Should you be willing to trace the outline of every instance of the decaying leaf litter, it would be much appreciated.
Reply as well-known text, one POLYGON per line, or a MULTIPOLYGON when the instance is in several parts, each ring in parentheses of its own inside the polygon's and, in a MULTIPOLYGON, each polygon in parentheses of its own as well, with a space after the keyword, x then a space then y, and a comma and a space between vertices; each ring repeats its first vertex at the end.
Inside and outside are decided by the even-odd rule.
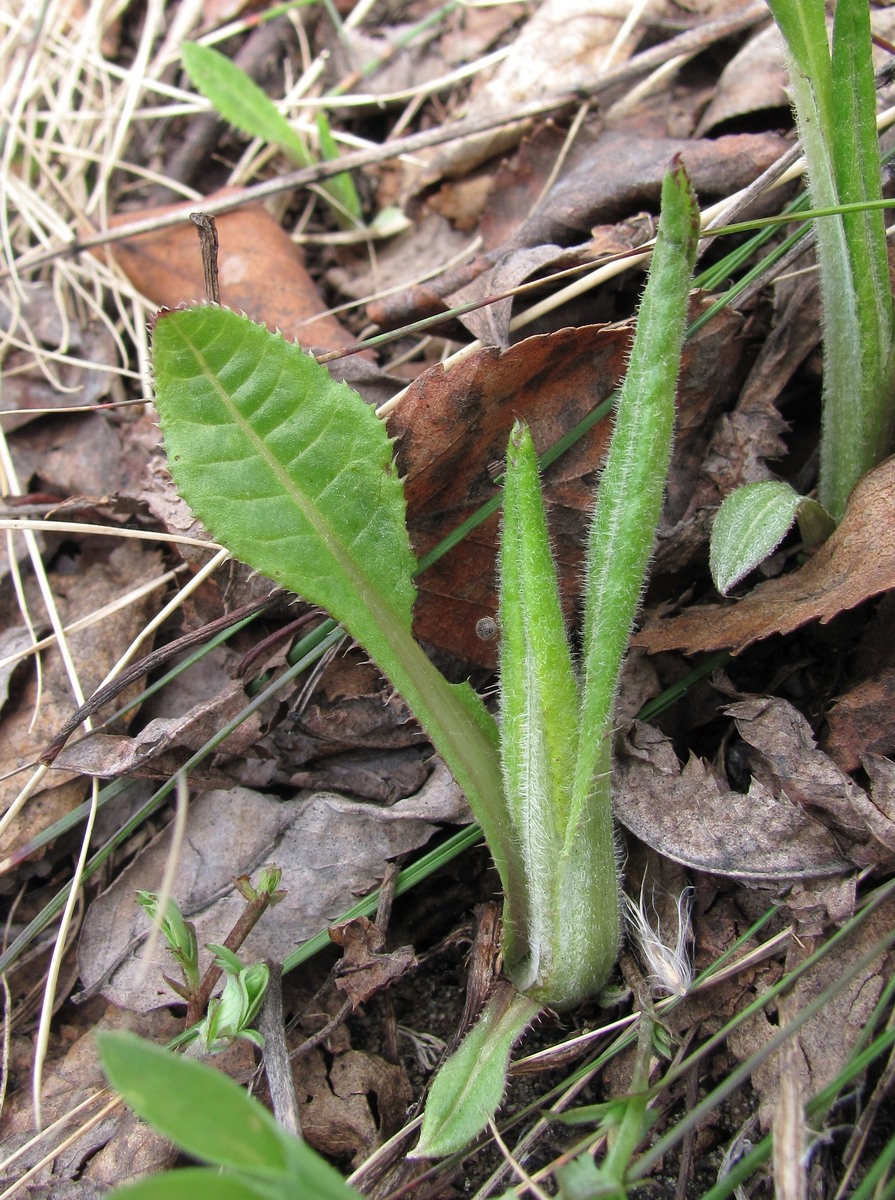
MULTIPOLYGON (((41 749, 74 708, 114 669, 270 591, 232 562, 203 577, 212 553, 166 476, 148 391, 145 322, 157 306, 202 298, 202 274, 188 211, 219 207, 222 301, 324 352, 532 281, 531 290, 332 363, 371 402, 385 407, 408 488, 412 537, 421 558, 485 503, 495 511, 421 578, 416 631, 455 676, 489 688, 495 646, 475 631, 495 610, 493 567, 501 461, 514 417, 525 416, 544 450, 609 397, 624 368, 640 271, 615 269, 589 290, 552 274, 637 248, 649 237, 664 166, 681 151, 705 207, 752 183, 793 141, 781 73, 755 76, 754 40, 768 38, 763 8, 625 13, 544 4, 455 9, 391 52, 426 9, 366 23, 346 13, 342 32, 311 8, 254 27, 240 11, 147 10, 140 24, 105 24, 93 7, 71 20, 49 9, 32 52, 12 24, 7 31, 6 258, 3 386, 7 520, 38 522, 9 542, 5 574, 4 843, 12 1036, 3 1121, 7 1189, 27 1183, 44 1195, 87 1194, 171 1158, 114 1114, 58 1151, 83 1117, 33 1143, 32 1038, 56 928, 27 929, 71 877, 93 778, 105 780, 91 848, 97 850, 249 702, 248 681, 284 670, 289 643, 277 634, 303 610, 285 599, 138 704, 131 689, 93 719, 124 709, 96 736, 70 742, 59 770, 34 775, 41 749), (302 131, 310 127, 316 99, 347 81, 329 111, 347 150, 384 143, 383 120, 395 143, 357 174, 368 220, 393 205, 407 220, 392 240, 338 233, 306 191, 282 187, 290 164, 211 119, 179 68, 179 44, 234 23, 226 52, 243 56, 302 131), (179 199, 180 221, 116 242, 94 234, 168 212, 179 199), (84 617, 88 627, 65 634, 66 655, 34 643, 84 617), (509 127, 497 117, 541 102, 541 114, 509 127), (441 143, 400 155, 417 130, 441 143), (72 237, 95 242, 89 252, 61 253, 72 237), (358 78, 379 51, 383 67, 358 78)), ((744 965, 677 1004, 667 1021, 682 1058, 848 924, 859 899, 887 878, 892 846, 890 566, 891 469, 885 464, 864 481, 835 537, 805 565, 785 546, 768 581, 723 605, 707 579, 707 534, 714 508, 735 485, 777 475, 810 483, 816 428, 818 326, 810 273, 765 284, 700 328, 685 357, 675 455, 650 592, 620 701, 616 800, 631 895, 644 894, 675 935, 673 898, 695 889, 686 946, 699 973, 729 954, 744 965), (631 724, 644 705, 694 673, 690 687, 672 707, 631 724), (743 942, 738 939, 775 903, 770 921, 743 942), (708 651, 738 651, 722 664, 708 651)), ((406 708, 358 652, 346 648, 267 699, 190 773, 194 794, 175 894, 205 941, 223 941, 240 908, 229 879, 276 860, 289 896, 253 930, 243 956, 284 958, 381 880, 387 860, 415 852, 465 818, 461 795, 428 751, 406 708)), ((398 901, 388 948, 412 944, 423 964, 368 1000, 297 1068, 307 1137, 349 1169, 398 1129, 429 1068, 426 1037, 450 1038, 461 1012, 461 955, 473 908, 494 890, 474 853, 398 901)), ((177 1031, 164 1010, 163 950, 141 977, 138 959, 148 931, 132 891, 159 886, 170 846, 169 808, 156 806, 85 882, 62 957, 43 1085, 45 1125, 103 1095, 89 1032, 96 1023, 126 1024, 161 1042, 177 1031)), ((686 1134, 663 1166, 667 1195, 703 1194, 735 1139, 768 1131, 800 1162, 803 1132, 778 1097, 795 1079, 805 1105, 846 1062, 891 974, 878 957, 780 1052, 759 1065, 729 1105, 686 1134)), ((885 909, 770 1010, 751 1016, 714 1054, 663 1090, 653 1140, 674 1129, 697 1096, 744 1062, 892 926, 885 909)), ((547 471, 546 483, 570 615, 574 613, 585 509, 607 436, 603 420, 547 471)), ((538 1031, 545 1048, 587 1031, 582 1055, 606 1044, 600 1028, 637 1010, 640 977, 652 969, 631 946, 609 1006, 572 1014, 538 1031)), ((286 977, 287 1001, 308 1037, 343 1003, 334 989, 314 994, 332 955, 286 977)), ((519 1125, 504 1136, 548 1188, 562 1140, 551 1127, 538 1148, 519 1125)), ((587 1102, 626 1093, 631 1069, 623 1053, 588 1081, 587 1102)), ((801 1174, 842 1170, 845 1136, 801 1174)), ((255 1069, 251 1049, 237 1046, 224 1068, 243 1078, 255 1069)), ((493 1158, 495 1194, 520 1178, 493 1158)), ((778 199, 760 198, 748 214, 778 211, 778 199)), ((451 1194, 437 1175, 420 1194, 451 1194)), ((483 1169, 467 1163, 458 1177, 484 1181, 483 1169)), ((530 1101, 569 1076, 551 1074, 530 1101)), ((866 1079, 867 1113, 879 1101, 866 1079)), ((711 303, 695 295, 693 320, 711 303)))

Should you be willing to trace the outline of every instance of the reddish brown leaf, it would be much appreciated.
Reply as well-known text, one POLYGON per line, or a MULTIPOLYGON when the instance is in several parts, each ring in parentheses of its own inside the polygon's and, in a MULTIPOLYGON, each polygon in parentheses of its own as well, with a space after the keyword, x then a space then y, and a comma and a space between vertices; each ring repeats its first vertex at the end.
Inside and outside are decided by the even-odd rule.
MULTIPOLYGON (((222 302, 272 329, 279 328, 287 338, 298 340, 304 346, 330 350, 343 348, 353 339, 334 317, 318 315, 326 308, 304 265, 302 253, 278 222, 263 206, 254 205, 216 216, 220 247, 220 281, 222 302)), ((110 245, 104 253, 112 255, 138 289, 156 305, 170 307, 206 297, 197 234, 187 215, 201 209, 201 200, 188 205, 176 205, 117 214, 110 223, 114 226, 157 215, 182 210, 184 223, 110 245)), ((207 198, 216 198, 233 189, 227 189, 207 198)))
MULTIPOLYGON (((389 421, 390 432, 398 437, 398 467, 405 477, 410 530, 415 552, 421 558, 484 503, 500 495, 492 473, 502 471, 510 429, 516 417, 529 422, 538 451, 544 451, 611 393, 624 369, 630 329, 588 327, 529 338, 504 352, 492 347, 479 350, 446 374, 439 366, 427 372, 414 383, 389 421)), ((415 629, 420 639, 474 662, 494 664, 494 646, 476 636, 476 622, 496 612, 494 565, 499 518, 496 513, 421 577, 415 629)), ((547 472, 553 534, 566 596, 572 596, 580 551, 582 519, 593 489, 593 473, 602 461, 609 425, 604 420, 547 472)))
POLYGON ((294 1071, 303 1135, 311 1146, 323 1153, 338 1158, 349 1157, 355 1166, 364 1161, 375 1148, 400 1128, 413 1095, 405 1070, 401 1065, 389 1063, 377 1055, 352 1049, 344 1027, 329 1038, 326 1052, 318 1048, 296 1060, 294 1071))
POLYGON ((729 648, 738 653, 752 643, 776 633, 789 633, 812 620, 830 621, 835 615, 895 586, 895 456, 867 475, 855 488, 840 526, 806 565, 788 575, 759 584, 748 596, 728 607, 717 605, 695 607, 667 621, 654 616, 632 641, 653 653, 677 648, 687 653, 729 648))
MULTIPOLYGON (((398 438, 398 467, 405 477, 411 536, 416 554, 422 557, 485 503, 500 496, 493 475, 502 470, 510 430, 516 417, 530 423, 537 448, 542 453, 613 393, 624 371, 630 326, 590 326, 530 337, 505 351, 483 348, 445 373, 439 366, 425 373, 412 386, 389 420, 389 431, 398 438)), ((422 640, 472 662, 492 667, 496 660, 495 642, 485 642, 475 633, 478 620, 496 614, 495 563, 499 517, 496 513, 420 577, 415 630, 422 640)), ((742 354, 739 317, 729 311, 714 318, 685 349, 680 391, 679 430, 668 500, 669 520, 678 521, 695 490, 703 455, 696 450, 707 438, 742 354)), ((579 587, 582 549, 597 476, 609 434, 609 421, 602 421, 545 472, 545 485, 552 533, 567 610, 571 614, 579 587)))
POLYGON ((824 746, 842 770, 851 771, 859 769, 863 757, 869 752, 885 755, 895 750, 895 706, 895 672, 890 667, 875 678, 863 681, 854 688, 838 698, 828 714, 829 735, 824 746))

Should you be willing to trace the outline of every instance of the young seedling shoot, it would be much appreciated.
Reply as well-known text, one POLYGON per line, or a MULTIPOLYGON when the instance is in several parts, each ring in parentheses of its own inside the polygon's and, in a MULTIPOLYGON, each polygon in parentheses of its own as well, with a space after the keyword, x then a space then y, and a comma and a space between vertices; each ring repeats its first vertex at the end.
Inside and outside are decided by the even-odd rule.
POLYGON ((678 164, 665 177, 658 235, 626 377, 618 398, 613 436, 597 493, 587 549, 582 662, 576 671, 563 621, 557 573, 551 550, 534 446, 528 429, 515 426, 508 449, 500 564, 500 738, 507 816, 507 853, 519 856, 525 888, 504 894, 503 968, 513 988, 497 989, 474 1028, 436 1077, 427 1103, 417 1156, 434 1157, 458 1151, 483 1129, 501 1101, 513 1044, 541 1009, 563 1010, 599 993, 616 963, 620 936, 620 909, 611 807, 611 731, 619 675, 642 590, 660 516, 672 444, 676 388, 700 219, 685 170, 678 164))
POLYGON ((172 476, 194 513, 235 556, 328 612, 364 647, 407 702, 459 783, 488 841, 504 890, 504 960, 508 983, 498 988, 474 1029, 435 1079, 417 1155, 445 1155, 463 1147, 483 1129, 501 1101, 512 1044, 543 1008, 567 1008, 599 992, 615 964, 620 934, 618 885, 610 799, 610 737, 617 682, 655 538, 670 456, 676 383, 699 226, 696 206, 684 167, 675 163, 663 183, 660 227, 626 378, 618 400, 614 434, 598 492, 587 552, 582 659, 575 667, 564 628, 532 439, 520 425, 510 435, 501 556, 501 729, 470 686, 449 684, 411 636, 415 564, 406 528, 404 497, 385 426, 355 392, 335 380, 300 348, 226 309, 210 305, 160 314, 153 339, 157 402, 172 476))

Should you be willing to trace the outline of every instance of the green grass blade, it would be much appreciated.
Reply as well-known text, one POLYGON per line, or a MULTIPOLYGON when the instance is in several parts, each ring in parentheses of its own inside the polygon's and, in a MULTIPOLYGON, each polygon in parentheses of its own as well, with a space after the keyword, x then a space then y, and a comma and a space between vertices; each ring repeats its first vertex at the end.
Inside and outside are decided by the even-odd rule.
MULTIPOLYGON (((351 174, 347 172, 343 172, 329 180, 324 186, 333 204, 338 206, 336 212, 341 228, 359 228, 362 223, 362 208, 360 199, 351 174)), ((339 148, 332 134, 330 125, 326 112, 320 111, 316 120, 321 155, 326 162, 339 158, 339 148)))

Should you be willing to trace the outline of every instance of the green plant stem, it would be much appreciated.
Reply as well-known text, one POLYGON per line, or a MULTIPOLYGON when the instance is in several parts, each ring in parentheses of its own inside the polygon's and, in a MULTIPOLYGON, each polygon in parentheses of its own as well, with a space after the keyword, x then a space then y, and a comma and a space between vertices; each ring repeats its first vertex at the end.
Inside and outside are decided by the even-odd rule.
MULTIPOLYGON (((875 207, 863 212, 840 213, 817 222, 817 251, 824 319, 824 371, 819 500, 837 522, 842 517, 849 494, 859 479, 888 451, 892 433, 892 384, 889 365, 893 339, 893 310, 883 221, 875 207)), ((831 57, 823 5, 809 0, 768 0, 787 45, 787 62, 798 129, 805 155, 813 208, 833 208, 840 204, 879 204, 881 197, 880 164, 875 122, 875 92, 870 54, 869 8, 865 0, 841 0, 836 9, 831 57)))

